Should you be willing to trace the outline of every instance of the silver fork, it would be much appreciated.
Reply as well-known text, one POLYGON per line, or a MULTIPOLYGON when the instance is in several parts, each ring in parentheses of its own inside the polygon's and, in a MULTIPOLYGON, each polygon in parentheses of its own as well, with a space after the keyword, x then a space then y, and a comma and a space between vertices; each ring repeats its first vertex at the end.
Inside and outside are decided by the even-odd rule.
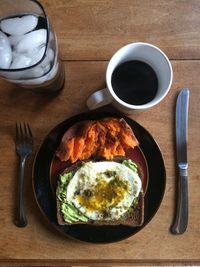
POLYGON ((31 153, 33 149, 33 138, 29 124, 24 122, 23 123, 19 122, 17 123, 16 124, 16 151, 20 159, 20 164, 19 183, 18 194, 17 205, 16 218, 15 222, 16 226, 21 227, 25 227, 27 224, 27 220, 24 208, 23 191, 24 191, 23 187, 24 181, 24 173, 25 163, 27 158, 31 153))

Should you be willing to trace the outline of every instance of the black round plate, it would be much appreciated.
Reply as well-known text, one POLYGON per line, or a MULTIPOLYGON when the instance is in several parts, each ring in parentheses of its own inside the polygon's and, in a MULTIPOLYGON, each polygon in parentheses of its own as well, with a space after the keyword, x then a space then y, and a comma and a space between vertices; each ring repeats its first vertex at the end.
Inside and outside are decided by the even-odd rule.
POLYGON ((80 114, 66 120, 55 127, 47 136, 41 146, 36 156, 33 168, 33 187, 36 199, 37 202, 41 210, 54 227, 63 234, 82 241, 96 243, 108 243, 122 240, 135 234, 143 228, 152 218, 156 213, 162 200, 164 194, 166 181, 166 173, 163 158, 160 150, 156 142, 146 129, 145 129, 133 120, 127 117, 123 116, 127 122, 132 128, 136 137, 140 143, 140 147, 146 159, 149 173, 149 179, 144 201, 144 222, 142 226, 138 227, 133 227, 121 225, 117 226, 104 226, 82 225, 61 226, 57 224, 56 211, 56 203, 55 198, 51 189, 50 178, 50 170, 53 157, 63 135, 67 129, 77 122, 85 120, 95 120, 107 117, 122 117, 121 115, 115 113, 105 112, 91 112, 80 114))

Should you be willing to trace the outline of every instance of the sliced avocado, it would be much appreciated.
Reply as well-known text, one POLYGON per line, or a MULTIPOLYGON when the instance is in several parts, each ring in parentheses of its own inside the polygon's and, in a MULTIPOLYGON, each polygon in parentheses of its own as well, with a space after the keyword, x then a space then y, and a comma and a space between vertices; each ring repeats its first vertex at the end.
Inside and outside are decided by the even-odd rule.
POLYGON ((72 216, 71 216, 65 203, 63 203, 61 207, 61 211, 64 219, 66 221, 67 219, 67 222, 71 222, 78 221, 72 216))
POLYGON ((77 210, 75 206, 71 203, 68 203, 67 201, 66 205, 68 209, 68 213, 69 212, 71 216, 73 216, 78 219, 82 221, 88 221, 88 218, 77 210))
POLYGON ((66 195, 67 187, 68 184, 72 178, 74 174, 73 172, 69 172, 62 175, 60 175, 60 182, 57 189, 56 194, 57 197, 60 202, 60 210, 62 215, 65 222, 71 223, 79 221, 86 222, 89 220, 85 215, 81 214, 79 210, 71 203, 68 203, 66 199, 66 195))
POLYGON ((123 159, 122 164, 126 166, 135 172, 138 173, 138 168, 137 164, 130 159, 126 159, 128 160, 124 160, 123 159))

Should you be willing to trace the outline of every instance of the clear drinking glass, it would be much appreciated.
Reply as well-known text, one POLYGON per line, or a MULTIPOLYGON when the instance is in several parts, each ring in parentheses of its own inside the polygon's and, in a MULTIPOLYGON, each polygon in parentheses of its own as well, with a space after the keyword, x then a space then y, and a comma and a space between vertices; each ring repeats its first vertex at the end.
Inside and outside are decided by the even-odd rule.
POLYGON ((57 92, 63 88, 65 79, 64 68, 63 64, 59 58, 57 39, 55 34, 49 21, 49 19, 42 5, 37 0, 20 0, 16 1, 10 0, 1 0, 0 3, 0 77, 20 86, 29 89, 40 92, 57 92))

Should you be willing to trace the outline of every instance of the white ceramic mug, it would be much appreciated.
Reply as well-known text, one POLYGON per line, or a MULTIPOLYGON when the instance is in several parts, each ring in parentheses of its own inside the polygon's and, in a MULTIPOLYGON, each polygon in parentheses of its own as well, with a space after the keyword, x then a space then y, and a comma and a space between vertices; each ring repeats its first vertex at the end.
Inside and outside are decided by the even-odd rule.
POLYGON ((173 75, 172 67, 170 62, 168 58, 162 50, 155 46, 147 43, 138 42, 126 45, 120 49, 114 54, 109 62, 106 73, 106 80, 107 88, 100 90, 95 92, 88 98, 87 103, 88 108, 92 110, 111 103, 119 110, 126 114, 131 114, 138 110, 144 110, 154 106, 160 102, 167 94, 170 89, 172 83, 173 75), (117 96, 114 90, 111 82, 113 73, 117 66, 123 63, 132 60, 137 60, 146 63, 152 67, 155 72, 157 76, 158 82, 158 88, 157 92, 155 96, 151 101, 144 104, 138 105, 133 105, 125 102, 117 96))

